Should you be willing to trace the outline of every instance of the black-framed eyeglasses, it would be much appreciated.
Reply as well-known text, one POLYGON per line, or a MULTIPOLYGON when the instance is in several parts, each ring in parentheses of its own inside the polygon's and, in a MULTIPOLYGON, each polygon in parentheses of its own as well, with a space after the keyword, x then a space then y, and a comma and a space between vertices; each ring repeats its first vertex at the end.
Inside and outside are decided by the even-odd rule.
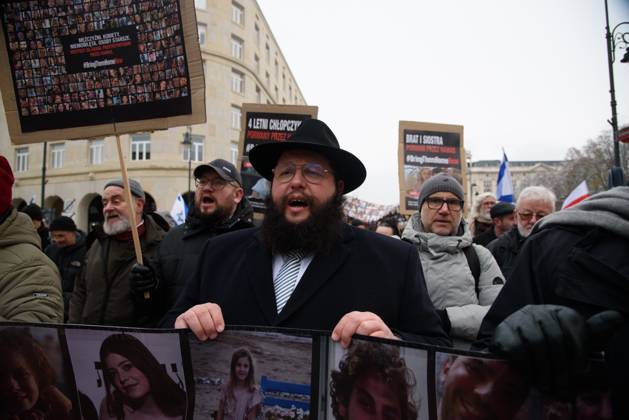
POLYGON ((425 200, 429 208, 433 210, 437 210, 441 209, 444 203, 447 204, 448 210, 456 212, 461 210, 464 202, 465 201, 454 198, 444 199, 437 197, 430 197, 425 200))
POLYGON ((320 184, 331 171, 316 163, 307 163, 300 165, 290 163, 273 168, 274 180, 280 183, 286 183, 291 181, 300 167, 301 173, 307 182, 314 184, 320 184))
POLYGON ((195 178, 195 187, 203 187, 210 186, 213 190, 218 191, 224 189, 226 185, 231 183, 221 178, 214 178, 210 179, 206 178, 195 178))
POLYGON ((536 220, 540 220, 548 215, 548 213, 540 212, 534 212, 526 211, 520 212, 518 211, 517 213, 519 217, 522 221, 527 222, 533 218, 534 215, 536 219, 536 220))

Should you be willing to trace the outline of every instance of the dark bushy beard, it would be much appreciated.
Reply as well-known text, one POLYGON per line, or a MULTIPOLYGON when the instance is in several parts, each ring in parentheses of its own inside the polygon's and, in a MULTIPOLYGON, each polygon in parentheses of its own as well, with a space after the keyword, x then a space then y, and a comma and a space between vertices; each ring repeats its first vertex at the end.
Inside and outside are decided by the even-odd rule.
POLYGON ((192 212, 189 217, 190 217, 190 222, 192 226, 197 226, 206 228, 211 229, 215 229, 225 224, 229 219, 231 215, 228 209, 223 206, 217 206, 213 212, 208 215, 202 214, 199 210, 195 204, 192 212))
POLYGON ((284 254, 295 249, 300 249, 307 253, 316 253, 329 254, 341 235, 343 211, 342 207, 344 199, 341 194, 337 194, 319 207, 314 207, 312 201, 308 201, 311 214, 307 220, 297 224, 288 222, 284 216, 284 209, 287 204, 287 198, 283 199, 280 205, 276 206, 271 199, 266 200, 267 210, 262 225, 262 232, 265 244, 275 254, 284 254))

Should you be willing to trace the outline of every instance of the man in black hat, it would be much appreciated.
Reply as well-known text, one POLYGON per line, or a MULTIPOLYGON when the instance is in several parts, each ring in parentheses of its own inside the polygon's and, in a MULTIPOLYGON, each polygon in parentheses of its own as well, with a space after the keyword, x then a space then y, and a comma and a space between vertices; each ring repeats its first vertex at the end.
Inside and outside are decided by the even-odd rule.
POLYGON ((24 207, 21 211, 26 214, 31 218, 32 223, 38 234, 40 238, 41 242, 41 247, 42 251, 45 250, 50 243, 49 233, 49 229, 47 228, 43 217, 43 213, 41 207, 36 204, 32 203, 24 207))
POLYGON ((492 228, 475 237, 472 242, 486 247, 492 241, 512 229, 515 223, 515 207, 512 203, 498 202, 490 210, 490 215, 492 222, 492 228))
POLYGON ((188 283, 180 300, 161 322, 164 327, 190 328, 199 339, 215 338, 226 325, 265 325, 332 331, 332 338, 347 347, 354 333, 391 338, 398 336, 414 340, 444 345, 450 342, 428 297, 416 251, 408 244, 375 233, 354 228, 342 223, 342 195, 359 187, 366 177, 366 171, 360 160, 350 153, 341 149, 332 131, 322 121, 311 119, 303 122, 287 142, 266 143, 253 148, 249 154, 250 162, 261 175, 272 182, 267 214, 261 227, 225 234, 208 241, 202 253, 195 277, 188 283))
POLYGON ((241 229, 253 227, 252 221, 253 209, 244 195, 240 173, 230 162, 222 159, 216 159, 208 163, 200 165, 194 169, 195 185, 194 206, 188 213, 185 223, 171 229, 160 245, 155 264, 155 270, 160 279, 160 286, 162 290, 163 302, 161 310, 162 315, 174 306, 187 281, 193 277, 202 248, 206 241, 214 236, 241 229))
POLYGON ((52 243, 46 248, 45 253, 57 266, 61 274, 64 303, 64 319, 67 321, 70 301, 74 287, 75 280, 82 270, 86 250, 85 235, 77 229, 76 225, 70 217, 65 216, 61 216, 52 221, 49 229, 51 233, 52 243))

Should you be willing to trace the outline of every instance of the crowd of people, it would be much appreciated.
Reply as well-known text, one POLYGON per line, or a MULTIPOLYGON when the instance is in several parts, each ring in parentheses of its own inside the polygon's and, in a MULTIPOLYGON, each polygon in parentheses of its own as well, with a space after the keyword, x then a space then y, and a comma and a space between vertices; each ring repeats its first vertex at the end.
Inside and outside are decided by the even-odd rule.
MULTIPOLYGON (((259 144, 248 153, 252 167, 271 183, 264 219, 255 226, 252 207, 244 195, 241 176, 232 164, 220 158, 195 168, 194 204, 182 225, 172 228, 157 214, 145 210, 145 193, 140 183, 130 179, 131 204, 126 201, 122 179, 106 182, 102 192, 104 221, 90 246, 71 218, 59 217, 48 227, 53 242, 46 247, 41 212, 31 207, 24 215, 11 206, 13 176, 6 158, 0 159, 0 290, 0 320, 148 327, 188 328, 201 340, 214 339, 229 324, 326 330, 346 348, 355 334, 445 346, 457 345, 489 350, 508 358, 527 380, 543 389, 561 390, 586 369, 589 354, 601 350, 610 366, 623 366, 609 371, 614 407, 621 419, 627 412, 627 363, 629 288, 629 187, 616 187, 591 197, 573 208, 555 213, 556 197, 548 188, 536 185, 522 190, 515 204, 498 202, 491 194, 478 195, 468 220, 464 220, 465 194, 458 180, 444 173, 427 178, 418 193, 419 211, 405 223, 390 217, 378 222, 374 232, 357 222, 349 223, 342 210, 344 195, 360 187, 368 171, 357 157, 341 148, 332 130, 320 120, 305 120, 287 142, 259 144), (144 262, 136 263, 130 221, 134 212, 144 262)), ((234 379, 233 392, 244 384, 234 379)), ((225 414, 231 409, 227 398, 223 406, 225 414)))

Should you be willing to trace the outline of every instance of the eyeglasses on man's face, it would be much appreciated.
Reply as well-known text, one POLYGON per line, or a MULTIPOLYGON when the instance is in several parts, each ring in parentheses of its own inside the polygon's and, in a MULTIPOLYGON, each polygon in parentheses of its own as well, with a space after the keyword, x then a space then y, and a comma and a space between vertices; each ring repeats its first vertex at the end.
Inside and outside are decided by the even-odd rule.
POLYGON ((457 212, 461 210, 463 205, 463 200, 461 200, 454 198, 445 199, 437 197, 430 197, 426 199, 427 206, 433 210, 437 210, 441 209, 444 203, 447 204, 448 209, 451 211, 457 212))
POLYGON ((300 165, 290 163, 279 165, 273 169, 274 180, 280 183, 286 183, 291 181, 294 177, 298 169, 301 169, 301 174, 306 181, 313 184, 320 184, 331 171, 316 163, 307 163, 300 165))
POLYGON ((208 178, 202 177, 204 178, 195 178, 195 187, 203 187, 210 186, 213 190, 218 191, 224 189, 226 185, 231 183, 219 177, 215 178, 208 178))
POLYGON ((536 220, 540 220, 548 215, 548 213, 541 212, 537 212, 523 211, 522 212, 518 211, 517 213, 519 217, 519 219, 525 222, 527 222, 533 218, 534 215, 536 219, 536 220))

